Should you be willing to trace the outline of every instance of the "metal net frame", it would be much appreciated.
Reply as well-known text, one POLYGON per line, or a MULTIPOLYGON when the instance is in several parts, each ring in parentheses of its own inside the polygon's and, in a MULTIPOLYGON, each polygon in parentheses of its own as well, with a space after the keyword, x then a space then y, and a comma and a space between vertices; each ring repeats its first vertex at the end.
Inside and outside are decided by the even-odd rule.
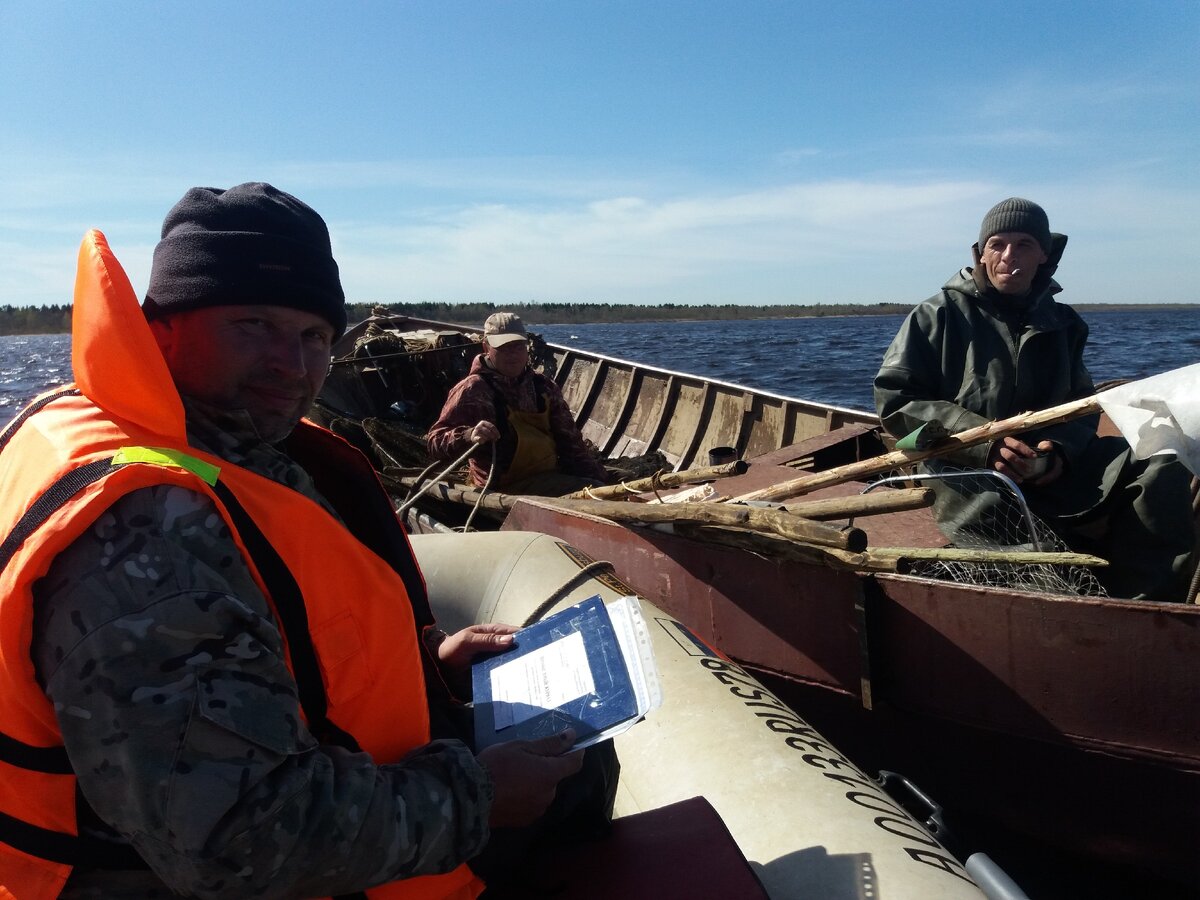
MULTIPOLYGON (((994 470, 947 470, 937 473, 919 473, 883 478, 869 484, 862 494, 882 485, 928 481, 939 482, 963 498, 972 498, 977 502, 979 514, 966 521, 948 521, 937 515, 939 528, 949 542, 948 547, 1002 552, 1067 552, 1071 549, 1052 527, 1030 510, 1024 494, 1012 479, 994 470)), ((971 585, 995 587, 1011 590, 1097 597, 1106 597, 1107 593, 1091 569, 1084 566, 1060 564, 1012 564, 1001 561, 971 561, 924 559, 914 561, 911 575, 971 585)))

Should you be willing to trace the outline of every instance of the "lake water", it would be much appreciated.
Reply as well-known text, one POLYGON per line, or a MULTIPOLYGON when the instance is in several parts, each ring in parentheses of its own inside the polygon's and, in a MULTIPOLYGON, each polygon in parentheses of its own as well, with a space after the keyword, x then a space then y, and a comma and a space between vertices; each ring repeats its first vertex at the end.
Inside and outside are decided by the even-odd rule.
MULTIPOLYGON (((785 395, 861 409, 874 409, 871 386, 884 352, 904 319, 902 315, 710 322, 579 325, 549 325, 534 328, 549 342, 577 347, 677 371, 693 373, 785 395)), ((1095 381, 1142 377, 1200 361, 1200 310, 1134 311, 1087 312, 1084 317, 1092 330, 1084 356, 1095 381)))
MULTIPOLYGON (((744 385, 769 392, 860 409, 872 409, 871 383, 885 350, 902 321, 903 316, 852 316, 764 320, 531 326, 548 341, 744 385)), ((1125 311, 1086 312, 1091 334, 1085 357, 1095 381, 1142 377, 1200 361, 1200 310, 1125 311)), ((0 336, 0 422, 5 422, 42 389, 71 379, 69 335, 0 336)))
POLYGON ((7 422, 31 399, 46 388, 72 380, 70 357, 70 336, 63 334, 54 335, 0 336, 0 422, 7 422))

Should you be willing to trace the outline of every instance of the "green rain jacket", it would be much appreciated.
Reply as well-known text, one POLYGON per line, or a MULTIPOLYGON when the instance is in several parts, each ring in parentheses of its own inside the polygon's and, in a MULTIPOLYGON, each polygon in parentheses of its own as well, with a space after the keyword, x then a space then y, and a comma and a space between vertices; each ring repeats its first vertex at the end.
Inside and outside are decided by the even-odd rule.
MULTIPOLYGON (((927 422, 937 421, 951 434, 1023 412, 1046 408, 1093 394, 1095 387, 1082 359, 1089 328, 1074 310, 1053 300, 1062 289, 1051 277, 1066 243, 1066 236, 1055 235, 1050 260, 1040 268, 1028 297, 1013 301, 976 282, 972 268, 964 268, 947 282, 940 293, 915 307, 888 348, 873 386, 876 404, 884 429, 899 439, 927 422)), ((1097 433, 1098 415, 1039 429, 1020 436, 1031 447, 1043 440, 1055 441, 1070 467, 1097 433)), ((962 467, 985 468, 990 443, 961 450, 947 459, 962 467)))
MULTIPOLYGON (((1089 329, 1074 310, 1053 300, 1060 287, 1051 279, 1066 243, 1066 236, 1052 234, 1052 249, 1025 298, 1007 298, 994 291, 980 267, 962 269, 937 295, 913 308, 886 353, 873 387, 882 426, 899 439, 928 422, 938 422, 951 434, 1023 412, 1043 409, 1094 394, 1094 385, 1082 358, 1089 329)), ((1051 440, 1065 459, 1064 474, 1047 486, 1021 485, 1032 511, 1048 520, 1073 549, 1100 554, 1112 564, 1099 576, 1112 596, 1177 600, 1195 540, 1188 486, 1190 473, 1171 456, 1136 460, 1123 437, 1097 435, 1098 415, 1025 432, 1018 437, 1031 446, 1051 440)), ((934 511, 943 532, 954 542, 969 546, 977 540, 1022 543, 1013 529, 1000 486, 988 487, 978 480, 939 479, 932 482, 936 497, 934 511)), ((991 445, 983 444, 922 464, 926 472, 985 468, 991 445)))

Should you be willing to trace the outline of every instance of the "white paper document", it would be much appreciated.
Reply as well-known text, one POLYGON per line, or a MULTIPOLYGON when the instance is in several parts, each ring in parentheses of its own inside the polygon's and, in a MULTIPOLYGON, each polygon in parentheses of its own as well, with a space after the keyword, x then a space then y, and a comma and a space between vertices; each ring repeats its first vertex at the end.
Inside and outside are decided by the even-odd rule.
POLYGON ((498 729, 521 723, 547 709, 552 709, 596 691, 581 632, 572 633, 493 669, 490 674, 493 700, 497 703, 495 724, 498 729))

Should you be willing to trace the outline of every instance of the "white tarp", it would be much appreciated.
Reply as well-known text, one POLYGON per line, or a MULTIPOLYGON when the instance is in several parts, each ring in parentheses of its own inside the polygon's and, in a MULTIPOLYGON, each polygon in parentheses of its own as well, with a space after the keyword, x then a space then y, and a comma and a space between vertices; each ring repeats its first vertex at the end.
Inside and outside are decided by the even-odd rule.
POLYGON ((1125 384, 1098 394, 1097 399, 1104 411, 1129 442, 1137 457, 1144 458, 1159 453, 1173 452, 1195 474, 1200 475, 1200 363, 1125 384))

